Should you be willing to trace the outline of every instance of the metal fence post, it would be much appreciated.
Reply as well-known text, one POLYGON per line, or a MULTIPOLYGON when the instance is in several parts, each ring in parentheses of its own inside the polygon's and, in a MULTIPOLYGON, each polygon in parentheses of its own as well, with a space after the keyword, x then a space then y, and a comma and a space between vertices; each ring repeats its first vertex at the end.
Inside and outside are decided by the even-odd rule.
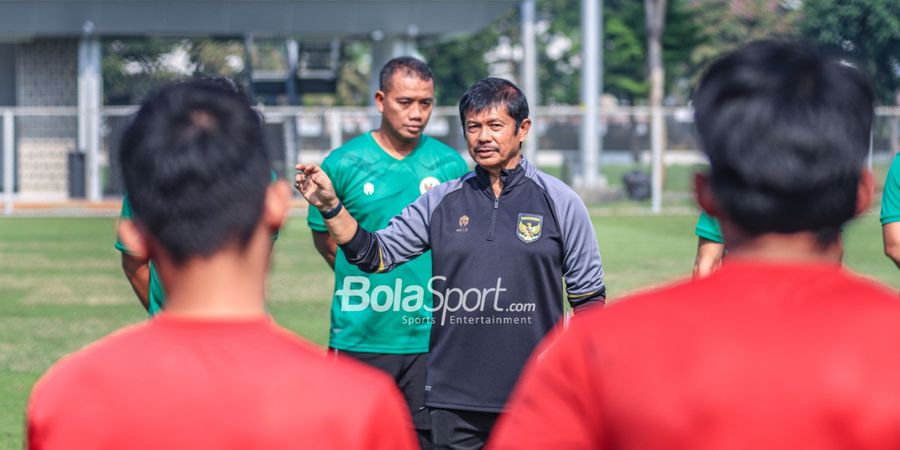
MULTIPOLYGON (((524 53, 522 68, 522 84, 528 102, 536 112, 539 103, 538 92, 537 59, 535 23, 536 19, 536 0, 524 0, 521 4, 521 16, 522 38, 524 53)), ((537 127, 532 126, 530 136, 524 143, 524 156, 535 164, 537 160, 538 138, 537 127)))
POLYGON ((663 120, 665 120, 662 109, 657 106, 651 107, 651 157, 651 211, 657 215, 662 211, 663 172, 663 120))
POLYGON ((337 109, 329 110, 328 112, 330 143, 331 149, 339 148, 342 144, 342 136, 341 111, 337 109))
POLYGON ((4 215, 10 215, 13 210, 13 202, 14 172, 13 168, 14 142, 14 118, 12 109, 5 109, 3 112, 3 171, 4 215))
POLYGON ((284 161, 283 175, 288 182, 293 182, 294 167, 297 163, 296 149, 297 123, 297 116, 286 112, 282 119, 284 146, 283 153, 284 161))

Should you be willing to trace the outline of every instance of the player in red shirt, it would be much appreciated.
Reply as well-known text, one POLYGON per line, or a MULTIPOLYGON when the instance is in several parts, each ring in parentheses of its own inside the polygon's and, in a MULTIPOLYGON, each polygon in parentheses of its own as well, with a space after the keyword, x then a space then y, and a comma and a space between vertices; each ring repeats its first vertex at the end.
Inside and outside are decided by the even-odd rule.
POLYGON ((125 328, 58 362, 34 387, 27 411, 27 436, 29 449, 296 449, 411 449, 416 447, 411 418, 391 379, 357 362, 329 359, 323 352, 281 328, 265 314, 264 295, 272 233, 282 225, 289 210, 290 189, 284 181, 269 184, 270 163, 263 145, 261 120, 244 96, 210 82, 192 81, 167 86, 147 99, 123 137, 120 156, 126 185, 133 206, 134 220, 119 231, 129 250, 156 260, 168 294, 166 311, 149 322, 125 328))
POLYGON ((765 41, 750 44, 714 63, 703 77, 693 99, 701 144, 711 160, 711 173, 697 176, 695 186, 701 207, 720 221, 730 252, 721 269, 704 279, 682 282, 624 299, 604 309, 576 316, 569 329, 547 339, 533 357, 489 446, 494 449, 878 449, 897 448, 900 438, 900 303, 892 291, 848 272, 840 266, 841 246, 839 239, 841 226, 868 206, 872 197, 872 176, 865 168, 873 110, 873 91, 861 72, 845 63, 826 60, 811 48, 797 42, 765 41))

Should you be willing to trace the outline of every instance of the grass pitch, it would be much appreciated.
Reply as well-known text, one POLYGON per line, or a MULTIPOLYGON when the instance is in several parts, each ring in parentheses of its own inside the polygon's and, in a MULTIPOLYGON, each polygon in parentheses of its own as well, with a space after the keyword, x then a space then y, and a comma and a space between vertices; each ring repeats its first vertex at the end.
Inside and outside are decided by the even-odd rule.
MULTIPOLYGON (((33 383, 57 359, 124 325, 144 320, 145 315, 121 272, 118 252, 114 249, 115 221, 111 218, 2 218, 0 222, 0 449, 21 449, 25 405, 33 383)), ((632 291, 690 275, 696 242, 693 232, 696 215, 602 215, 593 218, 601 248, 610 298, 614 299, 632 291)), ((321 345, 327 342, 330 294, 333 283, 333 274, 314 250, 304 218, 293 219, 282 232, 275 248, 273 271, 269 280, 269 309, 278 323, 321 345)), ((845 232, 847 266, 900 289, 900 273, 882 254, 880 228, 877 217, 870 215, 851 224, 845 232)))

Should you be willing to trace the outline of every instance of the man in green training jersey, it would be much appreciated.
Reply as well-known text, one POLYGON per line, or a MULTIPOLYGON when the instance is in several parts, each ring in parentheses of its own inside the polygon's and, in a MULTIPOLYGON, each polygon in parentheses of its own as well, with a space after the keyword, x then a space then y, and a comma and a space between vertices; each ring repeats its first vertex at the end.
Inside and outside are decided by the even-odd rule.
MULTIPOLYGON (((468 172, 468 167, 457 151, 422 133, 431 115, 434 101, 433 72, 422 62, 412 57, 399 57, 388 62, 380 71, 380 88, 375 94, 375 103, 382 116, 380 128, 357 137, 331 152, 321 166, 328 175, 344 205, 363 227, 372 230, 384 228, 392 218, 426 191, 439 184, 459 177, 468 172)), ((329 235, 322 214, 316 207, 309 207, 308 221, 316 248, 335 272, 335 288, 332 303, 329 347, 333 352, 349 356, 383 370, 393 377, 408 403, 421 446, 430 448, 430 418, 424 406, 426 361, 432 322, 431 269, 430 251, 391 272, 383 274, 367 274, 348 262, 329 235)))
POLYGON ((703 277, 711 273, 720 266, 725 252, 725 242, 717 220, 704 212, 702 210, 695 227, 695 233, 698 238, 697 252, 694 265, 693 274, 695 278, 703 277))
MULTIPOLYGON (((121 252, 123 271, 142 305, 147 311, 150 318, 161 311, 164 303, 165 293, 153 261, 145 255, 134 253, 127 248, 117 233, 115 248, 121 252)), ((132 221, 132 210, 127 195, 124 196, 119 221, 120 228, 125 221, 132 221)))
POLYGON ((882 203, 880 217, 882 225, 884 249, 886 255, 900 268, 900 153, 894 156, 894 158, 885 181, 882 197, 882 203))

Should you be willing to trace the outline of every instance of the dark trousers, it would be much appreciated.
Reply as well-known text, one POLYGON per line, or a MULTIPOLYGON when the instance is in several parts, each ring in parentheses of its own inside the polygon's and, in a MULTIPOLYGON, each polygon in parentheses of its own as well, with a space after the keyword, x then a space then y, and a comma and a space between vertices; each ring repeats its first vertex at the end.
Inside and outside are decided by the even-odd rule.
POLYGON ((429 408, 432 431, 432 441, 435 449, 445 450, 477 450, 483 448, 487 441, 500 413, 482 412, 451 409, 429 408))

